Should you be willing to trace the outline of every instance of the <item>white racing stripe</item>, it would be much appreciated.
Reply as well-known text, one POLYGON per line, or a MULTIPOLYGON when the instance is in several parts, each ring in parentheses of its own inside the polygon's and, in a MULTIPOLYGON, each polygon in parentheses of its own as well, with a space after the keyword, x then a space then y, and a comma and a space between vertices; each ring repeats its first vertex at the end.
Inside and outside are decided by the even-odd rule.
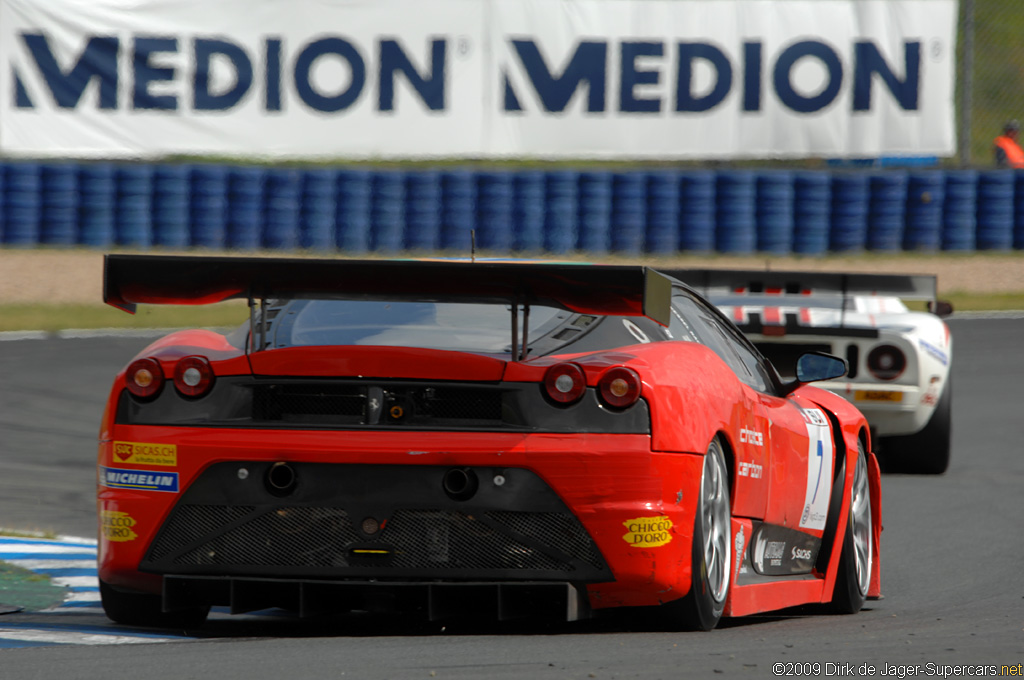
POLYGON ((133 644, 159 643, 174 641, 179 641, 183 638, 147 636, 135 636, 120 634, 101 634, 70 631, 61 631, 41 629, 31 629, 9 628, 0 627, 0 641, 9 640, 39 643, 87 645, 133 644))
MULTIPOLYGON (((28 570, 39 571, 51 569, 96 569, 96 559, 72 559, 68 560, 56 559, 4 559, 5 562, 28 570)), ((0 553, 0 559, 2 559, 2 553, 0 553)))

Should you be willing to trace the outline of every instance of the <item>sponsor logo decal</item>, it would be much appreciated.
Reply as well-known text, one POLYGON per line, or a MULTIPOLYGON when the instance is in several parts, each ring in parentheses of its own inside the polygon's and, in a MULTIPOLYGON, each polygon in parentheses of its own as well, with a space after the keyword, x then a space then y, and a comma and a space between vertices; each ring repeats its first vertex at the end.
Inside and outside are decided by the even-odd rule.
POLYGON ((759 464, 748 462, 740 462, 738 475, 741 477, 749 477, 753 479, 758 479, 762 478, 763 472, 763 467, 759 464))
POLYGON ((794 546, 791 551, 791 560, 810 560, 812 555, 812 551, 808 549, 802 549, 794 546))
POLYGON ((740 441, 744 443, 748 443, 755 446, 763 446, 763 433, 746 429, 740 429, 740 441))
POLYGON ((178 473, 109 468, 100 466, 100 483, 109 488, 134 489, 177 493, 179 489, 179 478, 178 473))
POLYGON ((833 443, 827 419, 819 409, 802 409, 808 434, 808 461, 804 507, 798 527, 821 531, 825 527, 831 490, 833 458, 833 443))
POLYGON ((903 401, 903 393, 898 391, 876 390, 856 390, 854 394, 855 400, 860 401, 893 402, 897 403, 903 401))
POLYGON ((118 462, 159 466, 177 466, 177 450, 175 444, 158 444, 115 441, 113 451, 114 459, 118 462))
POLYGON ((669 543, 672 539, 671 530, 673 526, 672 520, 664 516, 657 517, 645 517, 628 520, 622 523, 627 529, 628 533, 623 535, 623 539, 633 547, 658 547, 669 543))
POLYGON ((754 531, 750 540, 752 564, 755 572, 763 575, 778 576, 811 573, 822 540, 803 532, 776 525, 762 525, 754 531))
POLYGON ((114 542, 125 542, 134 541, 138 536, 132 529, 136 524, 136 520, 127 513, 123 512, 105 510, 101 512, 101 527, 103 535, 107 540, 114 542))
POLYGON ((920 338, 919 340, 919 346, 928 354, 937 360, 943 365, 948 365, 949 360, 947 354, 937 347, 920 338))
POLYGON ((740 525, 739 531, 736 535, 734 545, 735 549, 736 571, 736 575, 742 574, 747 572, 746 563, 744 552, 745 543, 744 526, 740 525))

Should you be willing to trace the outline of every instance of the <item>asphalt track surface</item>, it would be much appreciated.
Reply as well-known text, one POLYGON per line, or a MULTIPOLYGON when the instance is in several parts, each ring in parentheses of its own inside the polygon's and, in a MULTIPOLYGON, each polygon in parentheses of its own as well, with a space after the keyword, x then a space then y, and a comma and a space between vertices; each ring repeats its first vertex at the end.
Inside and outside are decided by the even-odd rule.
MULTIPOLYGON (((1024 382, 1024 318, 954 319, 950 321, 955 343, 954 452, 949 472, 940 477, 883 476, 882 598, 853 616, 830 616, 803 609, 725 622, 711 633, 674 633, 645 628, 642 620, 617 618, 562 626, 440 626, 353 617, 309 622, 277 617, 211 620, 197 638, 151 644, 0 649, 0 678, 59 678, 246 678, 445 678, 494 680, 531 678, 838 677, 864 677, 870 664, 876 676, 905 677, 971 675, 1024 663, 1024 493, 1024 413, 1020 387, 1024 382)), ((148 342, 142 338, 51 338, 0 341, 0 527, 50 530, 73 536, 94 537, 95 438, 102 407, 111 379, 121 365, 148 342)), ((99 612, 60 619, 66 625, 143 634, 157 632, 113 626, 99 612)), ((44 613, 0 616, 0 625, 54 620, 44 613)))

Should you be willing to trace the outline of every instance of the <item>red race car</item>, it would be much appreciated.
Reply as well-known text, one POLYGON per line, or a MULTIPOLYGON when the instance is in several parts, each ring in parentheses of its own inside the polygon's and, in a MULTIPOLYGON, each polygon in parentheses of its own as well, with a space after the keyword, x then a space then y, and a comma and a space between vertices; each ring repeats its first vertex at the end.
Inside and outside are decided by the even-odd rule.
POLYGON ((98 465, 99 574, 103 607, 112 620, 132 624, 199 626, 213 605, 238 613, 276 607, 307 615, 355 611, 416 613, 433 620, 462 616, 583 618, 612 607, 656 607, 674 627, 711 630, 723 616, 740 616, 808 603, 826 603, 835 612, 855 612, 879 593, 880 481, 866 420, 847 400, 805 383, 836 378, 846 370, 844 360, 814 352, 799 358, 797 379, 787 384, 730 321, 687 286, 648 267, 494 262, 399 261, 107 255, 104 301, 131 312, 137 303, 202 304, 234 298, 249 299, 249 321, 226 335, 206 330, 176 331, 143 349, 116 377, 101 426, 98 465))

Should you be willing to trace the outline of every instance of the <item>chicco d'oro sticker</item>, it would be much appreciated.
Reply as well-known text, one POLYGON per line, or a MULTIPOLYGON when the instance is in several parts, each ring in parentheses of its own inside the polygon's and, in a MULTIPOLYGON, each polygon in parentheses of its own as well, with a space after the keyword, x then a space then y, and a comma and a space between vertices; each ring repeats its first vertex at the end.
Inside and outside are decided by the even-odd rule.
POLYGON ((117 511, 107 511, 105 510, 101 512, 102 531, 105 538, 110 541, 117 542, 126 542, 135 540, 138 536, 132 529, 136 524, 136 520, 126 513, 117 511))
POLYGON ((665 545, 672 540, 671 531, 673 524, 669 517, 662 516, 658 517, 646 517, 628 520, 623 523, 629 532, 622 538, 633 547, 657 547, 665 545))

